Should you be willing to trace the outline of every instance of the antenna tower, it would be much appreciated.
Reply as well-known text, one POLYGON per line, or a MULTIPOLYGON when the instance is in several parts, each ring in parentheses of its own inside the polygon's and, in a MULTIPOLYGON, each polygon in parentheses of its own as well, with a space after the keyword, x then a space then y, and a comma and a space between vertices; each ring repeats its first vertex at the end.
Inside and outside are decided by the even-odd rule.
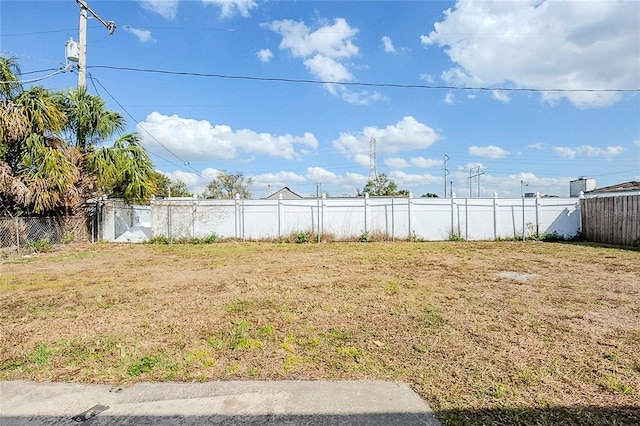
POLYGON ((376 148, 376 138, 372 137, 370 141, 370 169, 369 180, 373 182, 377 180, 377 171, 376 148))

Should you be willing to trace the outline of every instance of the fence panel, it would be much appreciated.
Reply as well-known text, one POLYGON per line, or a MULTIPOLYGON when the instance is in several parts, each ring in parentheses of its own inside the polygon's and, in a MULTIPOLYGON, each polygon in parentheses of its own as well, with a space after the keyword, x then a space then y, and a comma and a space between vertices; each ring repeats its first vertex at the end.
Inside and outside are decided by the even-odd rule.
POLYGON ((100 203, 96 206, 102 217, 100 229, 100 234, 101 238, 107 241, 124 242, 139 242, 148 240, 151 235, 151 206, 131 205, 119 200, 107 200, 100 203))
POLYGON ((203 238, 215 234, 221 238, 256 239, 272 239, 310 231, 338 240, 349 240, 361 238, 365 232, 369 237, 391 239, 445 240, 452 238, 475 240, 486 240, 530 237, 537 234, 554 233, 564 237, 572 237, 580 231, 580 206, 576 199, 556 198, 549 199, 537 198, 501 199, 496 198, 452 199, 397 197, 314 198, 295 200, 199 200, 190 198, 154 200, 150 206, 137 207, 131 206, 108 207, 109 199, 105 204, 102 227, 106 231, 101 234, 106 241, 123 240, 117 233, 127 229, 122 235, 143 231, 150 237, 165 236, 171 240, 178 239, 203 238))
MULTIPOLYGON (((426 198, 417 198, 413 200, 412 216, 415 218, 413 225, 413 231, 415 235, 421 239, 434 241, 441 240, 447 240, 457 233, 452 231, 452 219, 451 210, 452 204, 450 199, 426 198)), ((399 238, 407 238, 406 232, 399 238)))
POLYGON ((619 196, 586 198, 581 200, 582 227, 584 237, 588 241, 611 244, 623 245, 640 246, 640 195, 619 196))
POLYGON ((67 216, 65 217, 28 217, 0 218, 0 248, 19 253, 34 251, 38 244, 57 244, 67 242, 88 242, 93 240, 93 216, 67 216))

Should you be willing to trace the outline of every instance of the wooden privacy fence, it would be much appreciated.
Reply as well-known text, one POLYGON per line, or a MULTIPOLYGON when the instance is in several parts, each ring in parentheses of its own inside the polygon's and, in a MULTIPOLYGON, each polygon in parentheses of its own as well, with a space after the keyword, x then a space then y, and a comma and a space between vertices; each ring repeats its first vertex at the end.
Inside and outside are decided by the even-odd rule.
POLYGON ((583 236, 587 241, 620 245, 640 246, 640 195, 629 195, 627 196, 616 196, 596 198, 585 198, 581 200, 582 230, 583 236))

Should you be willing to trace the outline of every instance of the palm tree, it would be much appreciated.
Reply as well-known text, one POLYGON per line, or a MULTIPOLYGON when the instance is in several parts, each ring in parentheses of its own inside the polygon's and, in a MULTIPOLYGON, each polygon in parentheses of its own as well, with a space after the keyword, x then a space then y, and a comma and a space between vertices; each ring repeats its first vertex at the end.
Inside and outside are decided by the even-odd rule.
POLYGON ((156 188, 155 181, 153 177, 153 163, 141 143, 140 137, 135 133, 129 133, 116 140, 112 147, 104 147, 94 150, 88 155, 87 164, 89 172, 94 175, 99 191, 118 198, 122 198, 128 201, 148 201, 154 193, 156 188))
POLYGON ((17 76, 21 74, 19 65, 15 58, 11 57, 4 57, 0 56, 0 99, 12 99, 14 96, 22 91, 22 85, 17 77, 17 76))
POLYGON ((107 110, 103 99, 87 93, 84 88, 61 93, 53 93, 46 88, 35 86, 23 91, 17 76, 19 69, 14 59, 0 57, 0 214, 68 214, 77 212, 88 197, 105 194, 122 197, 128 201, 149 199, 155 188, 151 176, 152 164, 137 135, 133 134, 126 135, 117 140, 112 147, 95 148, 98 144, 124 129, 124 120, 122 114, 107 110))
MULTIPOLYGON (((5 214, 20 213, 30 213, 41 214, 46 212, 64 210, 65 201, 77 204, 77 189, 78 171, 74 161, 75 155, 59 137, 66 122, 66 117, 51 92, 44 88, 36 86, 18 93, 12 92, 21 85, 11 83, 9 88, 6 83, 2 88, 0 102, 0 134, 2 138, 0 144, 0 213, 5 214)), ((0 71, 3 75, 3 82, 18 81, 16 75, 9 73, 19 68, 11 65, 12 61, 0 57, 0 71)))
POLYGON ((84 86, 58 95, 61 108, 67 117, 67 124, 65 128, 65 135, 75 146, 83 151, 90 151, 99 142, 103 141, 124 130, 125 123, 124 118, 120 113, 106 109, 105 101, 98 96, 92 95, 87 92, 84 86))

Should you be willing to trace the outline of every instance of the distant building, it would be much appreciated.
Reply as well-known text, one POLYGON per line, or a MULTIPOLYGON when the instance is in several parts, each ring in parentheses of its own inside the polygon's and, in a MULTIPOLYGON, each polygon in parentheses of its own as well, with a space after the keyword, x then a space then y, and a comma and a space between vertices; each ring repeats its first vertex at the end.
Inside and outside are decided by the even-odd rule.
POLYGON ((581 192, 585 193, 596 189, 596 179, 591 179, 584 177, 580 177, 580 178, 570 181, 570 197, 579 197, 581 192))
POLYGON ((585 192, 585 197, 591 198, 596 197, 624 196, 629 195, 640 195, 640 181, 632 181, 609 186, 595 189, 585 192))
POLYGON ((282 194, 282 199, 287 200, 300 199, 304 198, 303 197, 290 190, 288 187, 283 187, 283 188, 266 197, 266 199, 276 199, 276 200, 280 198, 280 194, 282 194))

